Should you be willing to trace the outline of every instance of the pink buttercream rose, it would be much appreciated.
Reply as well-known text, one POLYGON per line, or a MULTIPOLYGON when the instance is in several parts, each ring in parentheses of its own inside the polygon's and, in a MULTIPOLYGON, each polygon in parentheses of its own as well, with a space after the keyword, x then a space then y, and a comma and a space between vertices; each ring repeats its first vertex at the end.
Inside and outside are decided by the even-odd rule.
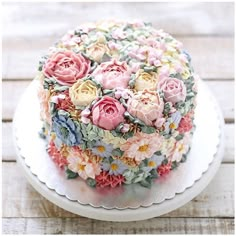
POLYGON ((94 79, 101 83, 104 89, 124 88, 127 88, 130 77, 131 72, 126 62, 121 62, 115 59, 111 60, 112 61, 102 63, 97 67, 93 73, 94 79))
POLYGON ((152 91, 148 90, 145 89, 145 90, 137 92, 134 96, 129 99, 127 104, 128 106, 127 111, 133 116, 138 118, 143 121, 146 125, 159 127, 163 124, 164 120, 162 113, 164 108, 164 104, 163 100, 159 97, 159 95, 156 91, 152 91))
POLYGON ((186 88, 182 80, 180 80, 176 78, 167 77, 161 79, 158 84, 158 88, 164 92, 164 97, 166 101, 171 102, 174 104, 180 101, 185 101, 186 95, 186 88))
POLYGON ((50 56, 50 57, 46 62, 43 68, 43 72, 46 77, 54 77, 58 83, 62 85, 66 85, 70 86, 74 84, 77 80, 82 78, 86 76, 88 74, 90 67, 90 62, 81 55, 77 54, 72 51, 63 51, 61 52, 57 52, 50 56))
POLYGON ((97 125, 98 126, 107 130, 112 130, 116 128, 121 122, 124 122, 124 116, 125 108, 117 100, 113 98, 108 96, 105 96, 95 104, 94 105, 92 109, 92 118, 93 124, 97 125))

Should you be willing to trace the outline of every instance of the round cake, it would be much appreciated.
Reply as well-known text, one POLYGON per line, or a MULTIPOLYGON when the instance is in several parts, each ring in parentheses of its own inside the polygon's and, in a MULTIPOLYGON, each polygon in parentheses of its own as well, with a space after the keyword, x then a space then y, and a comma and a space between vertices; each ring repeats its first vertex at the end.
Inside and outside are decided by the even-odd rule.
POLYGON ((169 34, 153 28, 150 23, 145 23, 137 21, 124 22, 116 21, 100 21, 100 22, 84 24, 68 32, 53 46, 49 48, 48 53, 40 60, 37 78, 40 82, 38 93, 40 104, 40 114, 43 126, 40 136, 46 140, 46 149, 49 155, 59 167, 65 169, 65 178, 82 178, 92 187, 110 187, 138 183, 145 187, 150 187, 154 180, 167 174, 181 163, 185 161, 191 146, 191 141, 194 130, 194 111, 196 106, 197 84, 198 77, 194 74, 189 54, 182 47, 182 43, 178 41, 169 34))

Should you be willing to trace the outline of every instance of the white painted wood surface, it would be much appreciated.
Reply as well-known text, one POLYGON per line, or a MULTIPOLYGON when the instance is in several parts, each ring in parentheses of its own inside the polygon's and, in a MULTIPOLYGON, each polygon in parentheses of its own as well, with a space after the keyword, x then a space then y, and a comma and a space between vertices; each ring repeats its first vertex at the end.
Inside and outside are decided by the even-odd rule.
POLYGON ((174 234, 234 234, 234 109, 234 26, 234 10, 233 3, 108 3, 5 3, 3 5, 3 69, 3 149, 2 153, 3 159, 3 206, 2 219, 3 233, 20 234, 46 234, 105 233, 116 234, 121 233, 174 234), (34 76, 38 60, 52 43, 60 37, 69 29, 81 23, 104 18, 115 18, 130 19, 137 18, 152 22, 155 27, 162 28, 183 42, 185 47, 191 54, 195 70, 207 83, 220 104, 225 120, 226 148, 223 163, 215 178, 201 194, 184 206, 164 216, 145 221, 128 223, 115 223, 92 220, 72 214, 52 204, 35 191, 26 180, 21 173, 15 162, 15 154, 11 138, 11 123, 15 107, 21 95, 34 76))

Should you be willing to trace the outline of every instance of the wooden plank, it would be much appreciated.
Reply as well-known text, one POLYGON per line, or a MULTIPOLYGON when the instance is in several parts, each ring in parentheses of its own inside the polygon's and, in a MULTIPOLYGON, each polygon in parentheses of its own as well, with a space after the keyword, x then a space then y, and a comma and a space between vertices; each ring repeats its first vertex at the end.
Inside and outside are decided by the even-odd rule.
MULTIPOLYGON (((47 200, 34 190, 20 171, 20 167, 14 162, 3 162, 3 178, 2 182, 3 190, 3 194, 2 198, 4 203, 2 207, 2 216, 10 218, 15 217, 28 217, 32 218, 37 217, 77 217, 77 216, 58 207, 47 200)), ((218 172, 213 180, 201 194, 184 206, 162 217, 234 217, 234 164, 222 164, 218 172)))
MULTIPOLYGON (((207 84, 215 96, 223 112, 224 117, 226 121, 233 121, 234 119, 234 102, 232 98, 233 98, 234 92, 234 82, 235 81, 232 80, 228 81, 206 81, 207 84)), ((29 85, 30 81, 3 81, 2 87, 3 89, 3 105, 2 107, 3 111, 2 113, 3 119, 10 120, 12 119, 14 111, 16 107, 20 97, 23 93, 26 87, 29 85)))
POLYGON ((224 129, 225 135, 225 152, 223 162, 226 163, 234 163, 235 159, 235 126, 234 124, 227 124, 224 129))
POLYGON ((3 234, 224 234, 234 234, 234 219, 230 219, 194 218, 155 218, 143 221, 135 222, 110 222, 98 221, 81 217, 79 218, 39 218, 35 219, 25 218, 3 218, 2 222, 3 234))
MULTIPOLYGON (((234 37, 178 37, 178 40, 182 41, 186 49, 190 54, 192 58, 192 63, 196 72, 204 79, 225 79, 234 78, 234 37)), ((38 66, 38 62, 41 56, 45 54, 47 50, 59 37, 44 38, 42 35, 35 39, 22 37, 22 38, 3 39, 3 79, 30 79, 34 78, 38 66)))
MULTIPOLYGON (((16 154, 14 149, 12 131, 12 123, 10 122, 3 122, 2 125, 2 134, 4 138, 3 139, 2 152, 3 158, 2 156, 3 161, 15 161, 16 159, 16 154)), ((224 127, 226 141, 225 142, 225 155, 224 153, 223 163, 234 163, 234 128, 235 128, 234 124, 225 124, 225 129, 224 127)))
POLYGON ((135 19, 140 19, 152 22, 155 27, 162 28, 173 34, 180 35, 229 35, 233 36, 234 26, 234 3, 190 3, 186 2, 180 3, 167 3, 143 2, 127 3, 123 2, 109 3, 88 3, 84 2, 78 3, 39 3, 4 3, 3 8, 3 14, 4 36, 6 38, 15 37, 13 38, 23 37, 36 37, 40 35, 44 37, 50 35, 58 37, 63 32, 79 24, 90 21, 94 21, 102 19, 120 19, 124 20, 135 19))

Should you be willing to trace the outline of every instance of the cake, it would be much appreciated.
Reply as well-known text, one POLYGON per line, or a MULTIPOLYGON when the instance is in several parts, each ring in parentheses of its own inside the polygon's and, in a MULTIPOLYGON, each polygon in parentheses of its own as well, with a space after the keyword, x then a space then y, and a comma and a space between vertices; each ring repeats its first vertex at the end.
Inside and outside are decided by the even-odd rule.
POLYGON ((60 168, 65 171, 65 178, 81 178, 91 187, 114 187, 138 183, 145 187, 150 187, 154 181, 173 170, 186 160, 191 147, 191 142, 195 127, 193 121, 196 104, 197 86, 197 76, 193 71, 189 54, 182 48, 182 43, 163 31, 153 28, 151 24, 137 21, 101 21, 94 23, 88 23, 69 31, 49 49, 47 54, 40 60, 36 79, 39 81, 38 95, 40 106, 40 116, 43 126, 39 136, 45 139, 47 153, 60 168))

